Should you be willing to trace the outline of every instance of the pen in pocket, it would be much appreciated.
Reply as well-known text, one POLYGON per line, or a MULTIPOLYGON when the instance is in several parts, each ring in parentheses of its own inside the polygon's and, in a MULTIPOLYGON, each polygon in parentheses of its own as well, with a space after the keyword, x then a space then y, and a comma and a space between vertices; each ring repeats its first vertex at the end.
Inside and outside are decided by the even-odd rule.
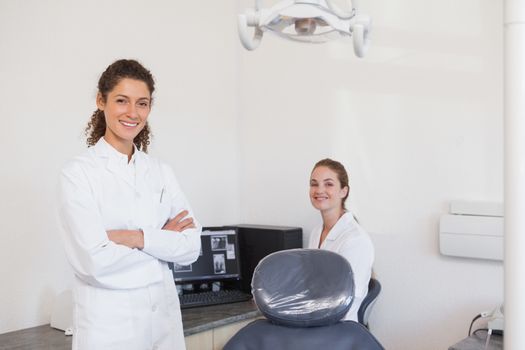
POLYGON ((159 203, 163 203, 162 202, 163 197, 164 189, 163 187, 160 195, 160 199, 159 203))

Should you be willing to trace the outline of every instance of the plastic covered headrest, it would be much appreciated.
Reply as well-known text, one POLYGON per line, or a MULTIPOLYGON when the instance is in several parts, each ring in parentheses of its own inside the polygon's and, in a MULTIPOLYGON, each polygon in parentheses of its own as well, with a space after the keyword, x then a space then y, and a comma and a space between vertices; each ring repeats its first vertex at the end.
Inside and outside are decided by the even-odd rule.
POLYGON ((322 326, 332 324, 340 320, 348 311, 354 299, 354 282, 352 269, 348 261, 337 253, 318 249, 293 249, 277 252, 269 255, 260 261, 254 272, 252 282, 252 292, 256 305, 264 316, 274 323, 288 326, 303 327, 322 326))

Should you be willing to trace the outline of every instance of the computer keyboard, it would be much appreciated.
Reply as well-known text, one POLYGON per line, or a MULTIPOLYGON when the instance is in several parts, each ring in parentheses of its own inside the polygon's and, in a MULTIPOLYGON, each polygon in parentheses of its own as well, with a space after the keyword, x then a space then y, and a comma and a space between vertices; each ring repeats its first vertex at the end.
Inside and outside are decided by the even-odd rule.
POLYGON ((195 293, 184 294, 180 296, 179 295, 180 303, 182 309, 195 307, 238 302, 246 301, 251 299, 252 295, 243 292, 239 290, 221 290, 219 291, 211 291, 195 293))

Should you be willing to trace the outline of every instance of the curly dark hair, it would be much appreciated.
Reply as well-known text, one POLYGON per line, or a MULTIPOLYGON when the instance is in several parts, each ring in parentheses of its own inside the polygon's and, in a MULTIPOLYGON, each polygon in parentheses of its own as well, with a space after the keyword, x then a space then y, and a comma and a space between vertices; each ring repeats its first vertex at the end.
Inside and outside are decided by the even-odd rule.
MULTIPOLYGON (((127 78, 138 80, 144 82, 147 86, 151 95, 153 94, 155 87, 154 79, 150 71, 148 70, 137 61, 129 59, 120 59, 111 64, 102 74, 98 82, 98 91, 106 102, 108 95, 122 79, 127 78)), ((87 138, 86 142, 88 146, 94 146, 105 133, 106 129, 106 124, 104 112, 98 108, 92 115, 85 129, 85 134, 87 138)), ((133 142, 139 150, 146 152, 149 144, 151 135, 149 125, 147 121, 144 127, 134 139, 133 142)))

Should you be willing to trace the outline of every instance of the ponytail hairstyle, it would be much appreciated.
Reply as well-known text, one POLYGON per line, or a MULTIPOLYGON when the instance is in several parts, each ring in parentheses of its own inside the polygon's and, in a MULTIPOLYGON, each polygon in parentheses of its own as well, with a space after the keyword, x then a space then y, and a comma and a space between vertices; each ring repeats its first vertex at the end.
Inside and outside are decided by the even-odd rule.
POLYGON ((344 166, 340 162, 333 160, 329 158, 325 158, 317 162, 314 167, 312 171, 319 167, 324 166, 335 172, 340 183, 341 188, 348 187, 347 195, 342 199, 342 209, 346 211, 345 202, 349 195, 350 190, 348 174, 344 166))
MULTIPOLYGON (((105 103, 108 95, 122 79, 128 78, 141 81, 146 84, 151 95, 153 94, 155 87, 154 79, 150 71, 148 70, 137 61, 129 59, 122 59, 116 61, 106 68, 102 74, 98 82, 98 90, 105 103)), ((104 112, 98 108, 92 115, 85 129, 86 140, 87 146, 92 146, 96 144, 100 138, 104 136, 106 129, 106 124, 104 112)), ((133 142, 139 150, 146 152, 149 144, 151 135, 148 121, 144 127, 134 139, 133 142)))

